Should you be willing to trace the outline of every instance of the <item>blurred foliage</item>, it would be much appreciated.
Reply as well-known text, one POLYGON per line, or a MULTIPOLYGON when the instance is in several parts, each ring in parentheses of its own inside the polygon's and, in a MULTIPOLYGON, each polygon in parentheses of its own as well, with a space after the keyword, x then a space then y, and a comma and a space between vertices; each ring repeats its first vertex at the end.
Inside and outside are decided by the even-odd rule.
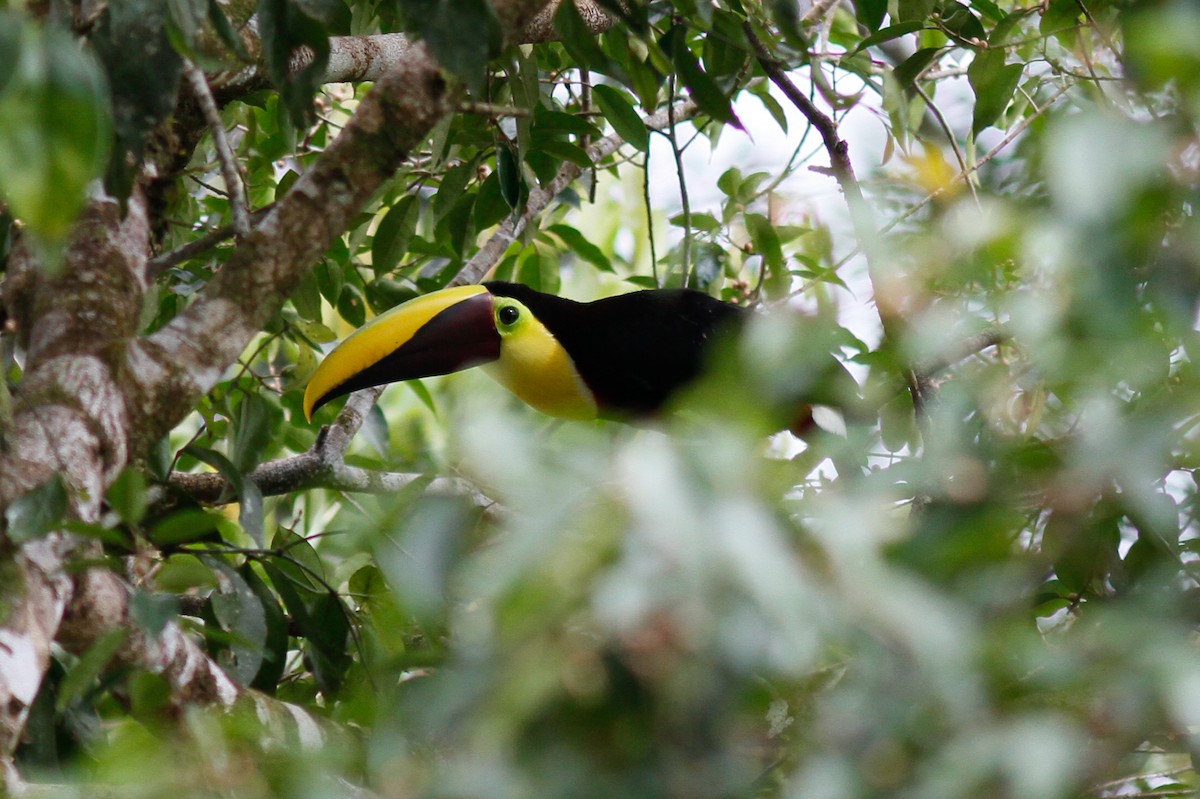
MULTIPOLYGON (((593 37, 569 3, 555 17, 561 42, 494 52, 492 12, 478 2, 258 2, 269 70, 281 91, 259 92, 225 106, 253 209, 271 204, 317 159, 369 87, 324 86, 284 68, 294 48, 337 34, 403 30, 426 37, 475 104, 445 120, 321 260, 237 366, 154 454, 111 487, 106 524, 79 530, 143 569, 134 615, 150 636, 173 620, 195 632, 235 679, 341 724, 353 734, 317 753, 269 737, 253 716, 191 709, 174 718, 157 677, 105 668, 119 641, 105 639, 80 658, 58 652, 19 755, 25 772, 85 796, 96 783, 132 796, 329 796, 360 785, 382 796, 552 796, 1039 797, 1196 795, 1200 694, 1198 549, 1200 380, 1195 369, 1200 236, 1196 213, 1200 150, 1200 11, 1188 1, 859 0, 811 21, 793 1, 603 3, 621 18, 610 32, 593 37), (245 475, 258 464, 308 449, 336 407, 305 423, 299 395, 325 344, 400 300, 444 287, 493 231, 569 163, 585 173, 505 251, 494 276, 584 298, 642 287, 690 284, 729 300, 769 307, 661 430, 548 422, 472 373, 390 389, 348 457, 352 464, 386 471, 467 476, 504 509, 484 516, 464 499, 410 492, 372 497, 316 490, 265 499, 245 475), (838 204, 817 206, 791 178, 828 161, 753 59, 750 30, 835 117, 862 110, 883 133, 879 151, 852 151, 883 242, 868 275, 838 204), (658 144, 736 138, 751 119, 787 130, 795 149, 769 170, 687 174, 712 199, 669 212, 642 207, 644 158, 672 158, 658 144), (146 492, 173 470, 220 470, 237 489, 238 511, 181 500, 166 510, 146 492), (775 436, 795 395, 845 408, 848 429, 775 436), (642 119, 687 95, 701 115, 663 136, 642 119), (874 414, 852 414, 830 352, 855 375, 874 414), (592 165, 587 146, 614 131, 627 142, 616 158, 592 165), (903 321, 883 340, 870 296, 903 321), (1000 332, 1000 345, 964 347, 985 331, 1000 332), (918 400, 906 387, 930 363, 918 400)), ((18 8, 0 20, 0 192, 10 214, 50 237, 63 229, 111 149, 110 183, 173 103, 181 52, 197 56, 213 3, 138 16, 114 2, 81 46, 57 46, 65 31, 18 8), (152 42, 169 42, 159 70, 144 65, 152 42), (149 29, 130 49, 116 31, 149 29)), ((231 221, 212 145, 205 139, 178 184, 160 245, 165 252, 231 221)), ((184 309, 236 245, 228 242, 161 274, 142 320, 153 331, 184 309)), ((24 537, 43 535, 57 482, 16 510, 24 537)))

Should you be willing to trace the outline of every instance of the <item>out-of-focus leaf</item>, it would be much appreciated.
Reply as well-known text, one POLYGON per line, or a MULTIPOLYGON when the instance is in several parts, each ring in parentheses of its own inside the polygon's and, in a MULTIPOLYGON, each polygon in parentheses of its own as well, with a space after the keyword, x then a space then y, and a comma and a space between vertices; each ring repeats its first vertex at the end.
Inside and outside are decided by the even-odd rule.
POLYGON ((754 245, 755 251, 763 257, 768 268, 779 271, 783 271, 784 263, 781 241, 775 228, 766 217, 760 214, 746 214, 745 219, 746 228, 754 245))
POLYGON ((9 539, 18 543, 41 537, 54 530, 64 519, 67 509, 67 492, 61 476, 56 473, 49 480, 20 496, 5 509, 6 532, 9 539))
POLYGON ((403 609, 426 622, 432 622, 446 610, 448 584, 451 569, 461 554, 471 525, 462 503, 448 498, 424 498, 419 501, 397 531, 389 531, 376 545, 376 560, 403 609))
POLYGON ((124 627, 103 633, 67 672, 60 686, 55 705, 57 711, 61 713, 84 694, 92 685, 126 641, 128 633, 124 627))
POLYGON ((443 67, 462 78, 474 95, 483 89, 488 59, 499 53, 502 42, 500 23, 490 2, 486 0, 398 0, 406 18, 419 33, 443 67))
POLYGON ((176 597, 159 594, 152 594, 140 589, 132 593, 129 604, 131 616, 145 632, 153 638, 157 638, 170 622, 174 621, 179 616, 179 603, 176 597))
MULTIPOLYGON (((110 148, 111 125, 108 90, 99 66, 66 32, 52 27, 40 30, 30 25, 22 25, 9 15, 0 13, 0 25, 13 25, 20 34, 16 53, 6 55, 13 62, 0 95, 0 196, 31 231, 50 241, 62 240, 82 207, 88 182, 102 174, 110 148)), ((18 36, 11 32, 6 35, 10 47, 18 36)))
POLYGON ((689 282, 689 287, 704 291, 722 275, 728 255, 720 245, 713 243, 705 243, 697 246, 693 259, 691 280, 689 282))
POLYGON ((105 180, 107 190, 119 197, 127 197, 135 177, 132 165, 140 162, 146 137, 175 107, 183 68, 182 59, 170 44, 167 32, 166 9, 159 0, 131 0, 110 5, 100 18, 90 38, 91 46, 103 65, 112 93, 112 110, 115 145, 105 180))
POLYGON ((138 523, 145 514, 147 503, 145 478, 140 470, 133 468, 126 468, 106 491, 107 502, 117 513, 125 524, 130 525, 138 523))

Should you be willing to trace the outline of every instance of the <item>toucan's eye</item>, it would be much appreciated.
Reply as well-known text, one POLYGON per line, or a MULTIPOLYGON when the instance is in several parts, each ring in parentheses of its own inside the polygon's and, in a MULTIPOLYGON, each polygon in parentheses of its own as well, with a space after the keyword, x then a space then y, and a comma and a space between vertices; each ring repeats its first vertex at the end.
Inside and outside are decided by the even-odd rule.
POLYGON ((499 321, 505 326, 509 326, 515 323, 519 319, 520 313, 517 307, 511 305, 507 305, 499 309, 498 314, 499 321))

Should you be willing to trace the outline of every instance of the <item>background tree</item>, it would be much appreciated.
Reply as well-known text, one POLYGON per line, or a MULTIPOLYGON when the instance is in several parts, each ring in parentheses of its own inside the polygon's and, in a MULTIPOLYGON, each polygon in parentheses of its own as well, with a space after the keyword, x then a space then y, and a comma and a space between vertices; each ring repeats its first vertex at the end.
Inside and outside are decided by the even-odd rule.
POLYGON ((0 751, 8 792, 208 795, 1157 796, 1196 794, 1194 733, 1200 723, 1196 541, 1197 342, 1200 13, 1187 2, 867 0, 816 3, 350 0, 11 2, 0 14, 0 179, 6 388, 1 405, 0 751), (325 344, 405 298, 491 275, 578 297, 683 283, 764 310, 660 430, 548 422, 473 373, 390 389, 384 411, 370 390, 304 419, 300 393, 325 344), (786 129, 790 148, 770 171, 685 169, 688 148, 764 132, 760 118, 786 129), (802 441, 781 433, 797 398, 843 406, 845 432, 827 415, 802 441), (831 351, 856 374, 862 398, 845 398, 826 364, 831 351), (877 149, 847 147, 842 123, 884 132, 877 149), (650 198, 667 173, 680 198, 667 209, 650 198), (804 192, 837 188, 837 202, 818 205, 804 192))

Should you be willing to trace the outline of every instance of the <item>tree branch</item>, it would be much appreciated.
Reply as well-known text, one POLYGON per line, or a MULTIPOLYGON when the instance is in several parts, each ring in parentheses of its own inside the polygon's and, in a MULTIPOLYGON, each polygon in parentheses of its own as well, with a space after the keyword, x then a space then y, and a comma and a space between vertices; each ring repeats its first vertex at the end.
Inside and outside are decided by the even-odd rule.
MULTIPOLYGON (((447 477, 430 478, 420 473, 386 472, 351 466, 345 463, 344 456, 351 441, 384 388, 376 387, 353 393, 334 423, 322 429, 312 447, 307 452, 261 464, 247 475, 267 497, 311 488, 370 493, 395 493, 421 481, 428 480, 424 493, 445 496, 460 496, 492 514, 500 512, 498 503, 481 492, 466 479, 447 477)), ((218 472, 205 473, 173 473, 168 481, 201 502, 212 504, 227 503, 234 494, 233 486, 218 472)))
POLYGON ((229 144, 217 106, 203 72, 189 59, 184 59, 184 73, 213 138, 218 160, 232 211, 234 229, 239 238, 247 236, 250 230, 250 219, 246 209, 245 190, 233 151, 229 144))
MULTIPOLYGON (((406 34, 393 33, 362 36, 331 37, 329 57, 323 83, 378 81, 396 64, 408 58, 416 43, 406 34)), ((513 38, 515 44, 536 44, 559 40, 553 19, 561 0, 553 0, 533 16, 513 38)), ((258 64, 250 68, 227 76, 217 84, 221 98, 226 101, 268 85, 264 65, 258 64)), ((595 0, 574 0, 578 12, 592 33, 599 34, 609 29, 615 21, 595 0)), ((291 69, 296 72, 311 63, 314 54, 304 49, 292 62, 291 69)))

